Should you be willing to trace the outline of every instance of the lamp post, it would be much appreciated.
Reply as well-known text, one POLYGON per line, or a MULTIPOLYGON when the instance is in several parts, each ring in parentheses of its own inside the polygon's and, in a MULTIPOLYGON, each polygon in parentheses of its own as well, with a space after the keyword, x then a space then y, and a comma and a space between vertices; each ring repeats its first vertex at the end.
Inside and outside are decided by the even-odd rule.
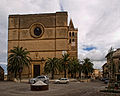
POLYGON ((42 75, 44 71, 43 61, 44 63, 45 59, 42 57, 40 60, 40 61, 42 65, 42 75))
POLYGON ((80 61, 79 66, 79 80, 81 78, 82 68, 83 61, 80 61))

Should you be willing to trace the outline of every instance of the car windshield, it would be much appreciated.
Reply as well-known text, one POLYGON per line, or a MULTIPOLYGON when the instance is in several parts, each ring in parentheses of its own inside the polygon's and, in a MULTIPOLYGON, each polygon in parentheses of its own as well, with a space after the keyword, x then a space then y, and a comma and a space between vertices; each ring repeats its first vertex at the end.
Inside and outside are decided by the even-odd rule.
POLYGON ((58 80, 67 80, 67 78, 61 78, 58 80))
POLYGON ((39 79, 46 78, 44 76, 40 76, 36 77, 39 79))

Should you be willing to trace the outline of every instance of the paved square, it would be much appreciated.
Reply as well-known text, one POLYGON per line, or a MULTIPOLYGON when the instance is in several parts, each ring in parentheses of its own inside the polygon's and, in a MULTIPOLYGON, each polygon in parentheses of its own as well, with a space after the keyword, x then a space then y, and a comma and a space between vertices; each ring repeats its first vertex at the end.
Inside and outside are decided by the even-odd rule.
POLYGON ((0 82, 0 96, 120 96, 120 94, 114 95, 116 94, 107 93, 103 93, 99 92, 99 90, 105 88, 106 85, 102 82, 98 81, 90 82, 84 83, 86 82, 71 82, 68 84, 51 84, 50 82, 49 86, 49 90, 45 91, 30 91, 30 84, 24 83, 18 83, 14 82, 4 81, 5 82, 0 82))

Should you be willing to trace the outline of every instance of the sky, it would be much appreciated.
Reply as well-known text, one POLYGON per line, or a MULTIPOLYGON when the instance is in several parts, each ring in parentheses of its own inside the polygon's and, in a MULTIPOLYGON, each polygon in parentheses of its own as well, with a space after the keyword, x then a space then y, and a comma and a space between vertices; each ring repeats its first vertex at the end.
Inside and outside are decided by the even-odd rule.
POLYGON ((69 19, 72 18, 75 27, 78 28, 78 55, 80 60, 81 60, 87 57, 91 59, 91 60, 94 64, 94 68, 101 68, 101 67, 106 61, 105 56, 110 48, 111 46, 116 49, 120 47, 120 0, 0 0, 0 48, 0 64, 2 64, 6 65, 7 63, 7 50, 8 30, 8 16, 11 14, 24 14, 53 13, 57 11, 67 11, 68 13, 69 19))

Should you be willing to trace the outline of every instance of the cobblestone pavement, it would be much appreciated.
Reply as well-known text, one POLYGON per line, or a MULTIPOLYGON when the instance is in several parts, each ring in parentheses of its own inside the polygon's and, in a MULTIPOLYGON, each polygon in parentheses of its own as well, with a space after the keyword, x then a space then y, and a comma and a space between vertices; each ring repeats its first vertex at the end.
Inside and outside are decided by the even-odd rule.
POLYGON ((49 84, 49 90, 45 91, 30 91, 30 84, 24 83, 19 83, 4 81, 5 82, 0 82, 0 96, 120 96, 120 94, 119 93, 115 94, 111 93, 103 93, 99 92, 99 90, 105 88, 106 85, 99 81, 89 82, 71 82, 68 84, 49 84))

